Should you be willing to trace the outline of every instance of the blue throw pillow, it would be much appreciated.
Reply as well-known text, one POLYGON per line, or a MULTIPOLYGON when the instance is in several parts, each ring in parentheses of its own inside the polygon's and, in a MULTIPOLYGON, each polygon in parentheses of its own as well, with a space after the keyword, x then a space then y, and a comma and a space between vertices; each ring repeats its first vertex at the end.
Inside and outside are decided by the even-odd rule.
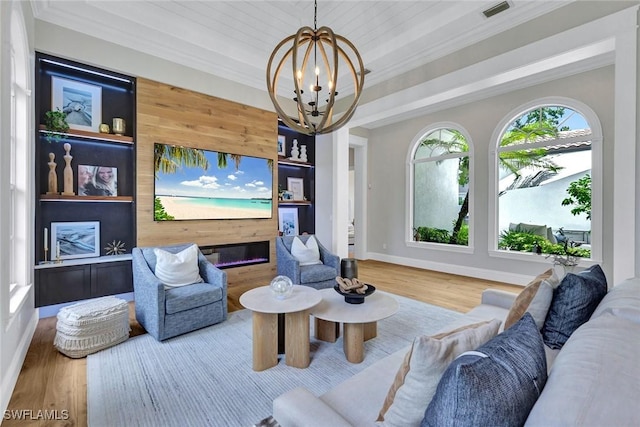
POLYGON ((522 426, 547 381, 547 371, 545 354, 542 339, 533 318, 528 312, 521 319, 507 330, 492 339, 472 352, 464 353, 451 363, 440 380, 434 397, 427 408, 420 427, 475 426, 522 426))
POLYGON ((553 349, 561 349, 570 336, 578 327, 587 322, 607 292, 607 282, 604 273, 599 265, 595 265, 577 274, 568 273, 562 280, 560 284, 554 291, 552 302, 543 326, 542 333, 544 344, 553 349))

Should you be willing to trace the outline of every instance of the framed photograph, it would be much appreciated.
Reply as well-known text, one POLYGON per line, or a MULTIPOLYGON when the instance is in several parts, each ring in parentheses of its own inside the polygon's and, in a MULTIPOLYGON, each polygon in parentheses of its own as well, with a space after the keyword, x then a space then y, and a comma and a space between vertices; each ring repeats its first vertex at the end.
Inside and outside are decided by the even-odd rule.
POLYGON ((101 196, 114 197, 118 195, 117 190, 117 168, 107 166, 79 165, 77 174, 78 180, 78 189, 77 194, 80 196, 101 196))
POLYGON ((84 222, 51 222, 51 260, 58 258, 62 259, 69 259, 95 257, 100 256, 100 225, 99 221, 88 221, 84 222))
POLYGON ((299 235, 298 209, 297 208, 278 208, 279 230, 284 235, 299 235))
POLYGON ((52 110, 58 109, 62 111, 66 114, 66 119, 71 129, 75 129, 95 132, 99 132, 99 126, 101 122, 101 102, 102 88, 98 86, 58 77, 52 75, 52 110))
POLYGON ((287 185, 288 189, 293 195, 293 201, 300 201, 304 200, 304 182, 303 178, 287 177, 287 185))
POLYGON ((278 146, 277 144, 278 151, 278 155, 281 156, 286 156, 286 139, 284 135, 278 135, 278 146))

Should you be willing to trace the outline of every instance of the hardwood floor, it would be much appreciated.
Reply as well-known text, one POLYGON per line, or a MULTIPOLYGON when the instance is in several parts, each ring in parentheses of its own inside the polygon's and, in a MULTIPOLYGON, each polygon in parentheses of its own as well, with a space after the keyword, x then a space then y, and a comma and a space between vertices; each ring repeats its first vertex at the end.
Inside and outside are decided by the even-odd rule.
MULTIPOLYGON (((21 411, 28 420, 6 419, 2 421, 2 427, 49 426, 72 426, 83 427, 87 425, 87 399, 86 358, 72 359, 60 354, 53 346, 56 329, 56 317, 40 319, 8 407, 8 411, 21 411), (56 419, 42 419, 47 417, 56 419)), ((430 271, 374 261, 358 261, 358 279, 375 285, 377 289, 386 291, 461 312, 466 312, 479 303, 482 290, 489 288, 495 288, 518 292, 522 287, 502 283, 430 271)), ((239 298, 242 293, 256 285, 236 285, 229 288, 228 297, 229 311, 240 310, 239 298)), ((135 319, 133 303, 130 303, 131 337, 145 333, 135 319)))

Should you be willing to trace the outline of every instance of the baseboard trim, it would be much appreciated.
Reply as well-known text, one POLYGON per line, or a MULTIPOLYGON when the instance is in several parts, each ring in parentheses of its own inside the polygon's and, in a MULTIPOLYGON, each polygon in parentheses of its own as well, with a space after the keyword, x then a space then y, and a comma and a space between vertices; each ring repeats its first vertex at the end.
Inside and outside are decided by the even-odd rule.
POLYGON ((367 252, 367 259, 424 269, 482 279, 489 280, 518 285, 526 285, 533 277, 525 275, 478 268, 430 261, 418 259, 402 257, 372 252, 367 252))

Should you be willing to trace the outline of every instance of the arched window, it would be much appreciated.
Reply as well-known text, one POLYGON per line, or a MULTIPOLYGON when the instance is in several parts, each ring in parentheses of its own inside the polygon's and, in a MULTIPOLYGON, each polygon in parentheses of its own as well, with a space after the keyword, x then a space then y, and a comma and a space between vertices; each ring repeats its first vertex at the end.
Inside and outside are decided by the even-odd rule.
POLYGON ((568 253, 584 258, 600 257, 600 226, 594 231, 595 220, 600 218, 599 191, 601 187, 600 158, 601 135, 599 122, 594 114, 587 106, 569 99, 553 98, 538 101, 523 107, 505 119, 497 138, 495 181, 497 198, 496 205, 496 231, 495 249, 543 254, 563 254, 568 253))
POLYGON ((421 244, 427 242, 469 247, 470 208, 471 149, 470 138, 465 130, 453 123, 437 123, 423 130, 414 141, 411 148, 408 161, 409 203, 409 216, 407 241, 411 244, 421 244))

